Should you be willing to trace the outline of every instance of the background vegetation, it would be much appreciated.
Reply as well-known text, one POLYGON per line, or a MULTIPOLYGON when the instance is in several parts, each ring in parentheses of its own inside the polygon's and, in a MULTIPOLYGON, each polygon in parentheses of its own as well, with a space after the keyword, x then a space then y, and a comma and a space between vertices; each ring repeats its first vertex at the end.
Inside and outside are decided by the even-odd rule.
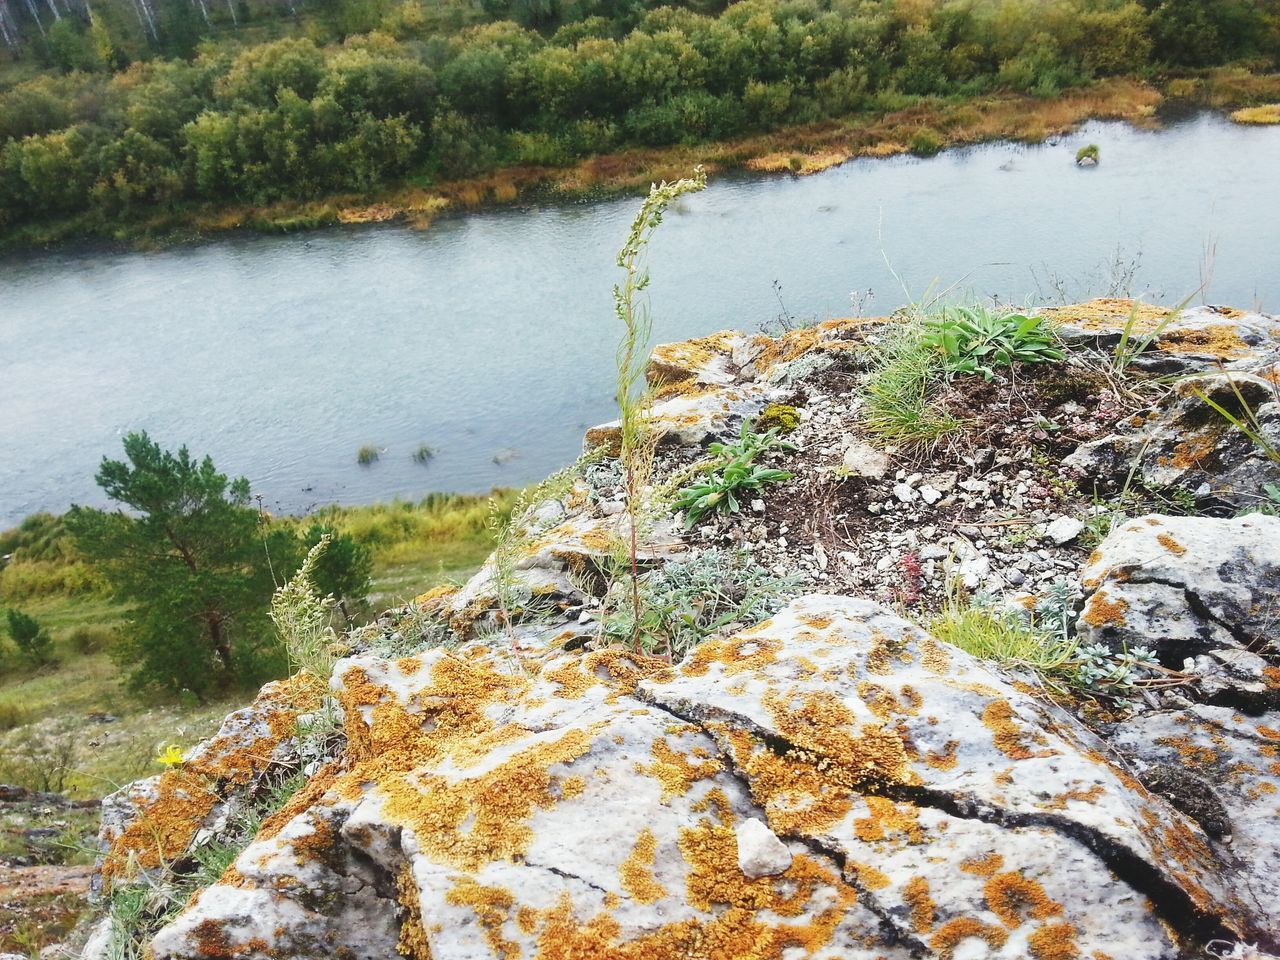
MULTIPOLYGON (((642 0, 287 0, 102 0, 46 0, 46 5, 0 0, 0 47, 9 50, 0 72, 0 230, 20 241, 34 225, 63 221, 66 230, 107 232, 133 220, 194 208, 261 205, 473 177, 504 165, 558 166, 621 148, 721 140, 791 124, 899 109, 926 98, 970 99, 1004 91, 1046 97, 1109 76, 1144 77, 1235 62, 1257 72, 1280 66, 1280 0, 746 0, 728 5, 712 0, 657 6, 642 0)), ((914 140, 937 150, 938 134, 921 128, 914 140)))

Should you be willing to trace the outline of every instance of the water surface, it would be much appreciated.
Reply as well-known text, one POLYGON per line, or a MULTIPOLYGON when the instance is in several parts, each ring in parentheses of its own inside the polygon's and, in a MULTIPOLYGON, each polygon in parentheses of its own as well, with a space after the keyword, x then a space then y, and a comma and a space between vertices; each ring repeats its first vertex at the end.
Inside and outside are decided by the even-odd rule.
MULTIPOLYGON (((482 213, 438 222, 425 232, 385 227, 235 238, 155 253, 52 253, 0 260, 0 528, 34 511, 102 501, 91 477, 103 455, 119 456, 122 434, 143 428, 168 447, 185 443, 232 475, 246 475, 269 507, 297 511, 329 501, 359 503, 438 490, 478 491, 540 479, 576 455, 584 427, 611 417, 611 366, 618 329, 610 311, 613 259, 637 204, 623 201, 482 213), (385 451, 370 468, 356 465, 356 450, 369 443, 385 451), (426 467, 411 458, 422 442, 438 451, 426 467)), ((754 329, 778 315, 777 280, 787 312, 804 319, 855 312, 886 312, 928 291, 947 288, 1019 302, 1101 293, 1136 264, 1133 290, 1168 303, 1183 299, 1209 274, 1209 302, 1280 308, 1280 128, 1244 128, 1206 114, 1157 133, 1099 122, 1054 143, 1034 147, 998 144, 945 152, 932 159, 863 160, 805 179, 723 177, 673 211, 661 229, 652 256, 655 338, 669 341, 727 328, 754 329), (1074 151, 1088 141, 1100 144, 1102 164, 1095 169, 1076 169, 1074 151)))

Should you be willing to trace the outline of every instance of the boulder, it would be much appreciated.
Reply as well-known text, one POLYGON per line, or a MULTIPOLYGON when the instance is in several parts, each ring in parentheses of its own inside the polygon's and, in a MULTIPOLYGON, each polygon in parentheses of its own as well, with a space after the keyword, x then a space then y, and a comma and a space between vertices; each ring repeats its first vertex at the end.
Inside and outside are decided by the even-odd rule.
POLYGON ((1080 476, 1108 484, 1120 484, 1136 474, 1149 487, 1177 489, 1239 508, 1254 506, 1267 499, 1263 489, 1269 484, 1280 484, 1280 464, 1267 449, 1280 450, 1280 392, 1273 364, 1239 372, 1220 372, 1186 378, 1175 387, 1169 399, 1151 416, 1130 421, 1124 431, 1084 444, 1063 461, 1080 476), (1253 438, 1221 414, 1206 398, 1243 422, 1256 418, 1258 439, 1253 438))
POLYGON ((156 960, 234 957, 289 960, 315 956, 453 958, 756 958, 760 960, 1114 956, 1135 960, 1179 957, 1177 938, 1224 934, 1266 939, 1267 915, 1212 848, 1203 829, 1113 764, 1096 738, 959 652, 869 601, 814 595, 795 602, 771 621, 732 637, 703 643, 679 667, 614 648, 519 661, 502 645, 432 650, 397 662, 362 656, 340 662, 332 686, 345 715, 348 751, 273 818, 219 882, 203 891, 152 942, 156 960))
MULTIPOLYGON (((1116 651, 1142 646, 1153 649, 1166 667, 1182 669, 1184 660, 1227 648, 1252 653, 1280 653, 1275 626, 1280 613, 1280 517, 1256 514, 1230 519, 1149 515, 1126 523, 1114 530, 1093 553, 1081 574, 1086 600, 1077 624, 1077 635, 1083 644, 1102 644, 1116 651)), ((1240 662, 1241 669, 1259 671, 1262 667, 1240 662)))
POLYGON ((1237 876, 1253 900, 1264 908, 1264 919, 1272 931, 1280 931, 1280 711, 1252 718, 1230 708, 1199 705, 1184 711, 1151 713, 1133 719, 1120 726, 1111 744, 1129 755, 1142 769, 1160 768, 1175 804, 1183 797, 1187 802, 1183 808, 1195 816, 1202 811, 1225 820, 1220 830, 1211 830, 1212 842, 1224 860, 1237 862, 1237 876))

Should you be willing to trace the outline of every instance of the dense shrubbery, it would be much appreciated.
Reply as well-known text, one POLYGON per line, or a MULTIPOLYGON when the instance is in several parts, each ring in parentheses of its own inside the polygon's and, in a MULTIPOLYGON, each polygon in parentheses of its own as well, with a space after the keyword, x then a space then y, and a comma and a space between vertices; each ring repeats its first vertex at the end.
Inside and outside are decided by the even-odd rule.
POLYGON ((484 14, 448 8, 428 12, 418 1, 328 0, 306 27, 322 42, 293 36, 238 49, 206 41, 189 60, 147 59, 156 48, 174 50, 174 36, 198 26, 185 21, 166 26, 150 46, 114 38, 108 17, 78 29, 68 17, 50 35, 44 56, 65 73, 47 73, 11 89, 0 98, 0 228, 75 214, 106 223, 192 201, 260 203, 362 190, 398 180, 475 175, 501 163, 555 164, 629 144, 659 145, 733 136, 782 124, 905 103, 904 97, 977 94, 998 89, 1046 95, 1108 74, 1145 74, 1154 64, 1199 66, 1240 59, 1268 68, 1280 61, 1280 0, 744 0, 721 10, 718 4, 692 0, 688 8, 601 3, 598 0, 484 0, 484 14), (455 10, 455 27, 482 15, 510 18, 442 34, 442 11, 455 10))

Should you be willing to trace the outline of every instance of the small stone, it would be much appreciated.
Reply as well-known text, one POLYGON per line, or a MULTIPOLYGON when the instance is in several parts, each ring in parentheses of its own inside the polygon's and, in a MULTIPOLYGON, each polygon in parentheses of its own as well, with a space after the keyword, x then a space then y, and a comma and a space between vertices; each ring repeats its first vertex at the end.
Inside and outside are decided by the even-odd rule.
POLYGON ((1062 545, 1074 540, 1084 529, 1084 523, 1076 518, 1065 516, 1061 516, 1049 523, 1044 532, 1055 544, 1062 545))
POLYGON ((854 442, 845 449, 842 458, 843 469, 849 476, 858 476, 873 479, 882 479, 886 474, 890 465, 888 457, 882 452, 866 443, 854 442))
POLYGON ((762 499, 755 499, 750 502, 750 507, 753 512, 759 513, 763 513, 765 509, 765 505, 762 499))
POLYGON ((930 484, 924 484, 919 489, 919 494, 926 504, 932 505, 942 498, 942 493, 930 484))
POLYGON ((918 495, 917 491, 907 483, 903 483, 895 484, 892 489, 892 493, 897 499, 903 503, 911 503, 918 495))
POLYGON ((748 818, 736 828, 739 867, 746 878, 753 879, 781 874, 790 868, 793 859, 790 850, 763 822, 756 818, 748 818))

